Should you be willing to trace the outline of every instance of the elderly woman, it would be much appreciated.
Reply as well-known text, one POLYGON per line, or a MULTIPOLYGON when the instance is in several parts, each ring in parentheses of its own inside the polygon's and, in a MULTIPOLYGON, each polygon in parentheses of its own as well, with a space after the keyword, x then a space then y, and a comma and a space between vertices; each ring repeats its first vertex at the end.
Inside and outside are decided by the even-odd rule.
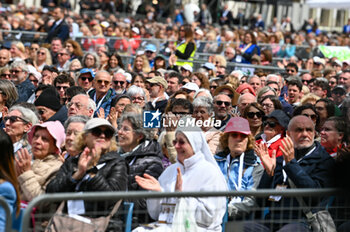
MULTIPOLYGON (((224 150, 216 155, 215 158, 224 176, 226 176, 227 185, 230 190, 250 190, 257 187, 263 170, 258 161, 253 149, 255 140, 250 130, 249 124, 246 119, 239 117, 232 117, 229 121, 220 139, 220 144, 224 150)), ((249 208, 253 206, 253 202, 252 198, 235 197, 230 201, 228 210, 230 215, 234 216, 238 216, 245 212, 249 212, 249 208)))
POLYGON ((83 68, 87 68, 92 69, 96 71, 100 66, 100 59, 98 55, 94 52, 89 52, 85 53, 82 59, 82 62, 83 68))
POLYGON ((214 106, 212 100, 209 99, 211 98, 200 96, 202 97, 197 97, 193 102, 193 112, 192 117, 196 119, 196 121, 201 121, 202 125, 201 128, 204 134, 209 147, 212 154, 216 154, 221 151, 221 149, 219 145, 220 131, 213 127, 214 117, 213 119, 214 113, 214 106), (208 123, 203 123, 206 122, 208 123))
POLYGON ((251 132, 255 139, 260 139, 263 127, 263 116, 265 116, 264 110, 260 104, 253 102, 255 103, 251 103, 244 109, 243 114, 242 116, 248 120, 251 132))
POLYGON ((343 142, 347 141, 346 138, 347 137, 346 130, 346 125, 344 119, 340 117, 339 117, 334 116, 327 119, 321 128, 320 132, 321 140, 321 144, 332 157, 336 157, 338 149, 340 149, 343 143, 343 142))
POLYGON ((83 130, 85 125, 90 118, 88 116, 80 115, 76 115, 68 118, 65 123, 64 126, 65 131, 66 135, 65 143, 64 147, 66 151, 62 154, 63 158, 66 159, 69 157, 78 155, 80 153, 76 149, 74 142, 79 134, 84 131, 83 130))
POLYGON ((0 119, 3 117, 2 112, 6 112, 8 108, 9 108, 15 103, 18 98, 18 94, 15 85, 9 80, 1 80, 0 78, 0 110, 1 114, 0 119))
POLYGON ((274 156, 278 157, 283 155, 282 151, 280 148, 282 145, 282 141, 285 135, 285 132, 287 129, 290 119, 283 110, 275 110, 265 118, 264 125, 264 132, 261 136, 261 139, 257 141, 257 146, 265 152, 268 152, 270 157, 274 156))
MULTIPOLYGON (((159 144, 143 126, 142 114, 126 113, 122 115, 122 116, 118 125, 118 144, 120 147, 118 153, 123 157, 129 165, 128 187, 128 191, 143 190, 135 181, 135 176, 137 175, 141 176, 145 174, 158 178, 163 171, 162 159, 163 155, 159 144)), ((145 209, 146 207, 144 200, 141 200, 134 206, 145 209)))
MULTIPOLYGON (((205 136, 200 128, 196 127, 178 127, 176 130, 176 137, 174 143, 177 153, 177 162, 168 167, 157 180, 153 177, 144 173, 143 177, 136 176, 136 182, 144 189, 160 192, 189 191, 226 191, 227 188, 224 177, 218 167, 214 159, 206 142, 205 136)), ((174 224, 181 223, 176 220, 178 212, 185 209, 181 208, 182 203, 187 204, 190 209, 189 213, 193 213, 199 231, 221 231, 221 225, 223 216, 226 210, 226 199, 222 197, 217 198, 184 198, 178 201, 173 198, 164 199, 147 199, 147 208, 150 215, 154 220, 164 221, 164 216, 161 212, 163 211, 162 206, 169 204, 180 204, 177 211, 174 216, 174 224)), ((160 231, 171 231, 169 224, 160 224, 160 231)), ((168 222, 173 222, 172 218, 168 217, 168 222)), ((187 117, 180 120, 192 120, 187 117)))
POLYGON ((117 153, 117 147, 114 135, 115 134, 115 130, 107 120, 99 118, 92 118, 85 125, 82 133, 77 136, 76 140, 77 149, 81 152, 80 155, 72 157, 66 160, 54 179, 47 186, 46 192, 50 193, 63 192, 78 192, 82 191, 86 192, 93 191, 126 191, 127 187, 127 167, 124 160, 117 153))
POLYGON ((31 147, 28 141, 27 137, 27 133, 30 131, 31 127, 39 121, 38 117, 36 115, 31 109, 20 106, 14 105, 16 106, 11 107, 6 117, 4 117, 5 129, 4 127, 5 132, 9 135, 12 141, 14 148, 15 153, 22 148, 26 148, 31 155, 31 147))
POLYGON ((267 95, 263 97, 262 97, 260 101, 259 101, 265 113, 266 116, 275 110, 279 109, 282 110, 283 108, 281 103, 277 96, 273 95, 267 95))
POLYGON ((126 94, 129 96, 130 96, 132 103, 137 104, 143 109, 147 101, 146 93, 145 93, 144 89, 135 85, 131 85, 133 86, 130 86, 126 94))
POLYGON ((61 152, 61 145, 63 144, 65 137, 63 125, 58 121, 51 121, 35 125, 28 134, 28 140, 32 147, 32 153, 34 157, 34 160, 32 164, 32 158, 26 149, 21 149, 18 153, 18 158, 16 158, 16 167, 21 193, 21 199, 25 201, 30 201, 41 194, 45 193, 46 187, 52 178, 53 179, 56 173, 62 165, 62 160, 58 157, 61 152))

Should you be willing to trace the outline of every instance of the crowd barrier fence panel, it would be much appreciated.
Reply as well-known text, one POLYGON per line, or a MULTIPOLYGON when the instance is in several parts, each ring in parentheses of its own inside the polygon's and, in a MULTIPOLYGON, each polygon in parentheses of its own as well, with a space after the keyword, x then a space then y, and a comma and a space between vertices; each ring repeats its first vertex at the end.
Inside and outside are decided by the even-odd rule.
MULTIPOLYGON (((46 209, 63 201, 72 200, 82 200, 95 204, 93 213, 100 215, 101 214, 107 215, 110 211, 97 212, 97 204, 111 204, 121 199, 128 201, 137 201, 138 199, 161 198, 173 199, 178 198, 199 198, 205 200, 206 198, 223 197, 229 198, 240 197, 255 197, 261 204, 251 207, 251 212, 236 218, 229 216, 225 226, 225 231, 242 231, 236 228, 243 228, 244 223, 249 222, 259 223, 267 225, 274 224, 272 225, 300 222, 305 222, 303 211, 303 207, 293 205, 297 200, 293 197, 300 196, 313 202, 313 209, 321 210, 326 207, 319 205, 326 197, 339 195, 341 191, 334 189, 289 189, 281 191, 279 190, 262 189, 255 191, 239 191, 217 192, 98 192, 76 193, 68 193, 46 194, 40 196, 32 200, 29 204, 23 216, 22 232, 34 231, 30 221, 32 220, 31 213, 33 208, 40 208, 44 203, 46 209), (295 202, 291 205, 283 207, 275 207, 269 204, 266 199, 271 196, 282 196, 281 202, 295 202), (290 216, 286 218, 273 219, 274 215, 283 212, 290 216), (265 217, 268 213, 272 218, 265 217)), ((349 220, 350 218, 344 218, 343 212, 350 211, 350 205, 348 201, 347 204, 339 205, 328 205, 328 210, 333 212, 331 213, 336 224, 349 220)), ((48 221, 55 211, 55 209, 49 213, 35 213, 35 221, 41 221, 45 219, 48 221)), ((146 219, 148 215, 145 210, 140 210, 134 207, 133 217, 143 215, 146 219)), ((44 231, 47 223, 39 224, 35 224, 35 231, 44 231)), ((146 224, 143 224, 146 228, 158 226, 162 226, 165 224, 156 224, 146 220, 146 224)), ((128 215, 124 210, 129 210, 129 207, 119 208, 121 215, 128 215)), ((133 220, 133 227, 137 226, 136 222, 133 220)), ((130 221, 130 210, 129 211, 129 223, 130 221)), ((124 225, 127 223, 125 219, 124 225)))

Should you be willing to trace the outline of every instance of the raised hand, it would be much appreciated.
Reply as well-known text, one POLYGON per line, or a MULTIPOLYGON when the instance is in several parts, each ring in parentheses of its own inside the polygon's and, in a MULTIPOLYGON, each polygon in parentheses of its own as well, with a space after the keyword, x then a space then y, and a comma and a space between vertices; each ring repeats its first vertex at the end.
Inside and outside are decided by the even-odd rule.
POLYGON ((115 107, 111 107, 109 115, 107 116, 107 120, 111 123, 113 127, 118 128, 117 121, 118 116, 118 112, 116 111, 115 107))
POLYGON ((265 168, 265 170, 269 176, 273 176, 274 175, 274 171, 276 167, 276 150, 273 150, 271 158, 270 155, 269 156, 267 145, 265 144, 259 143, 261 144, 256 144, 255 148, 255 152, 262 162, 265 168))
POLYGON ((17 174, 18 176, 27 171, 31 170, 31 166, 32 156, 31 156, 26 148, 18 150, 17 154, 19 158, 15 157, 16 163, 16 168, 17 174))
POLYGON ((105 117, 105 112, 103 108, 101 107, 97 113, 98 118, 100 118, 104 119, 105 117))
POLYGON ((182 190, 182 183, 183 185, 182 174, 180 169, 178 166, 177 171, 177 175, 175 187, 175 191, 181 192, 182 190))
POLYGON ((156 179, 152 176, 145 173, 143 176, 145 177, 135 176, 135 180, 139 186, 146 190, 156 191, 159 192, 161 191, 161 187, 157 179, 156 179))
POLYGON ((283 157, 286 163, 289 163, 293 158, 294 160, 295 156, 294 144, 290 137, 288 136, 286 136, 282 141, 282 146, 280 146, 280 148, 283 154, 283 157))
POLYGON ((82 153, 81 154, 79 158, 78 165, 78 170, 73 174, 72 178, 76 180, 79 180, 84 177, 84 176, 91 161, 93 157, 90 154, 90 149, 86 147, 82 153))

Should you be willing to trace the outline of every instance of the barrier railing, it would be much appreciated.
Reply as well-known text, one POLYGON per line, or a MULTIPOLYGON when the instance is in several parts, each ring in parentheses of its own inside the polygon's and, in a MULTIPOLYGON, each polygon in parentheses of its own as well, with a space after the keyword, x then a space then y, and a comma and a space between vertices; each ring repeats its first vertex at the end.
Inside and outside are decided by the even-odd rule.
MULTIPOLYGON (((49 204, 70 200, 82 200, 88 202, 103 202, 111 204, 121 199, 128 201, 135 201, 142 199, 167 198, 167 199, 182 198, 199 198, 203 200, 216 197, 215 200, 224 197, 231 199, 238 197, 254 197, 256 201, 273 196, 281 196, 283 204, 283 199, 296 199, 293 197, 301 197, 309 199, 313 201, 313 209, 324 209, 324 206, 319 206, 319 202, 326 197, 339 195, 341 191, 334 189, 288 189, 283 191, 262 189, 257 191, 242 191, 220 192, 134 192, 97 192, 75 193, 68 193, 46 194, 40 196, 32 200, 29 204, 23 216, 22 232, 32 231, 33 211, 34 208, 39 209, 43 204, 47 210, 49 204)), ((229 229, 237 222, 254 219, 254 222, 258 222, 263 224, 270 223, 279 223, 281 224, 297 222, 305 222, 303 211, 303 207, 296 205, 282 208, 269 205, 265 201, 259 206, 255 206, 251 208, 252 213, 249 217, 241 217, 240 219, 229 217, 226 224, 226 231, 233 231, 229 229), (297 211, 296 217, 284 218, 277 220, 273 220, 264 218, 268 209, 272 215, 283 210, 290 213, 297 211)), ((349 204, 344 203, 342 206, 336 205, 327 205, 329 211, 333 210, 334 222, 342 222, 350 219, 342 217, 343 210, 350 210, 349 204)), ((147 214, 147 211, 134 211, 134 215, 147 214)), ((44 227, 36 225, 34 231, 43 231, 44 227)), ((53 211, 49 214, 45 215, 47 220, 52 216, 55 211, 53 211)), ((106 214, 110 211, 105 211, 106 214)))
POLYGON ((5 220, 6 225, 5 227, 5 231, 11 231, 12 227, 12 217, 10 209, 8 204, 5 199, 1 195, 0 197, 0 207, 2 207, 5 213, 6 221, 5 220))

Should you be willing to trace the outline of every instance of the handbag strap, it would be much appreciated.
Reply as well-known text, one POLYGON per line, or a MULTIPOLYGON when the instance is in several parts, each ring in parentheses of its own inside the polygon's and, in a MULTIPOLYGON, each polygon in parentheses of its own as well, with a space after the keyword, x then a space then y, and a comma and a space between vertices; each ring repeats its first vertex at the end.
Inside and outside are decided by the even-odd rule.
POLYGON ((118 210, 121 204, 122 200, 119 200, 114 206, 112 210, 109 214, 108 216, 109 218, 113 217, 113 216, 118 210))
MULTIPOLYGON (((310 208, 306 205, 305 201, 299 196, 294 197, 296 198, 300 206, 303 207, 303 212, 308 220, 312 220, 313 216, 313 213, 312 213, 310 208)), ((289 178, 288 177, 288 181, 292 189, 297 189, 297 188, 293 181, 289 178)))

